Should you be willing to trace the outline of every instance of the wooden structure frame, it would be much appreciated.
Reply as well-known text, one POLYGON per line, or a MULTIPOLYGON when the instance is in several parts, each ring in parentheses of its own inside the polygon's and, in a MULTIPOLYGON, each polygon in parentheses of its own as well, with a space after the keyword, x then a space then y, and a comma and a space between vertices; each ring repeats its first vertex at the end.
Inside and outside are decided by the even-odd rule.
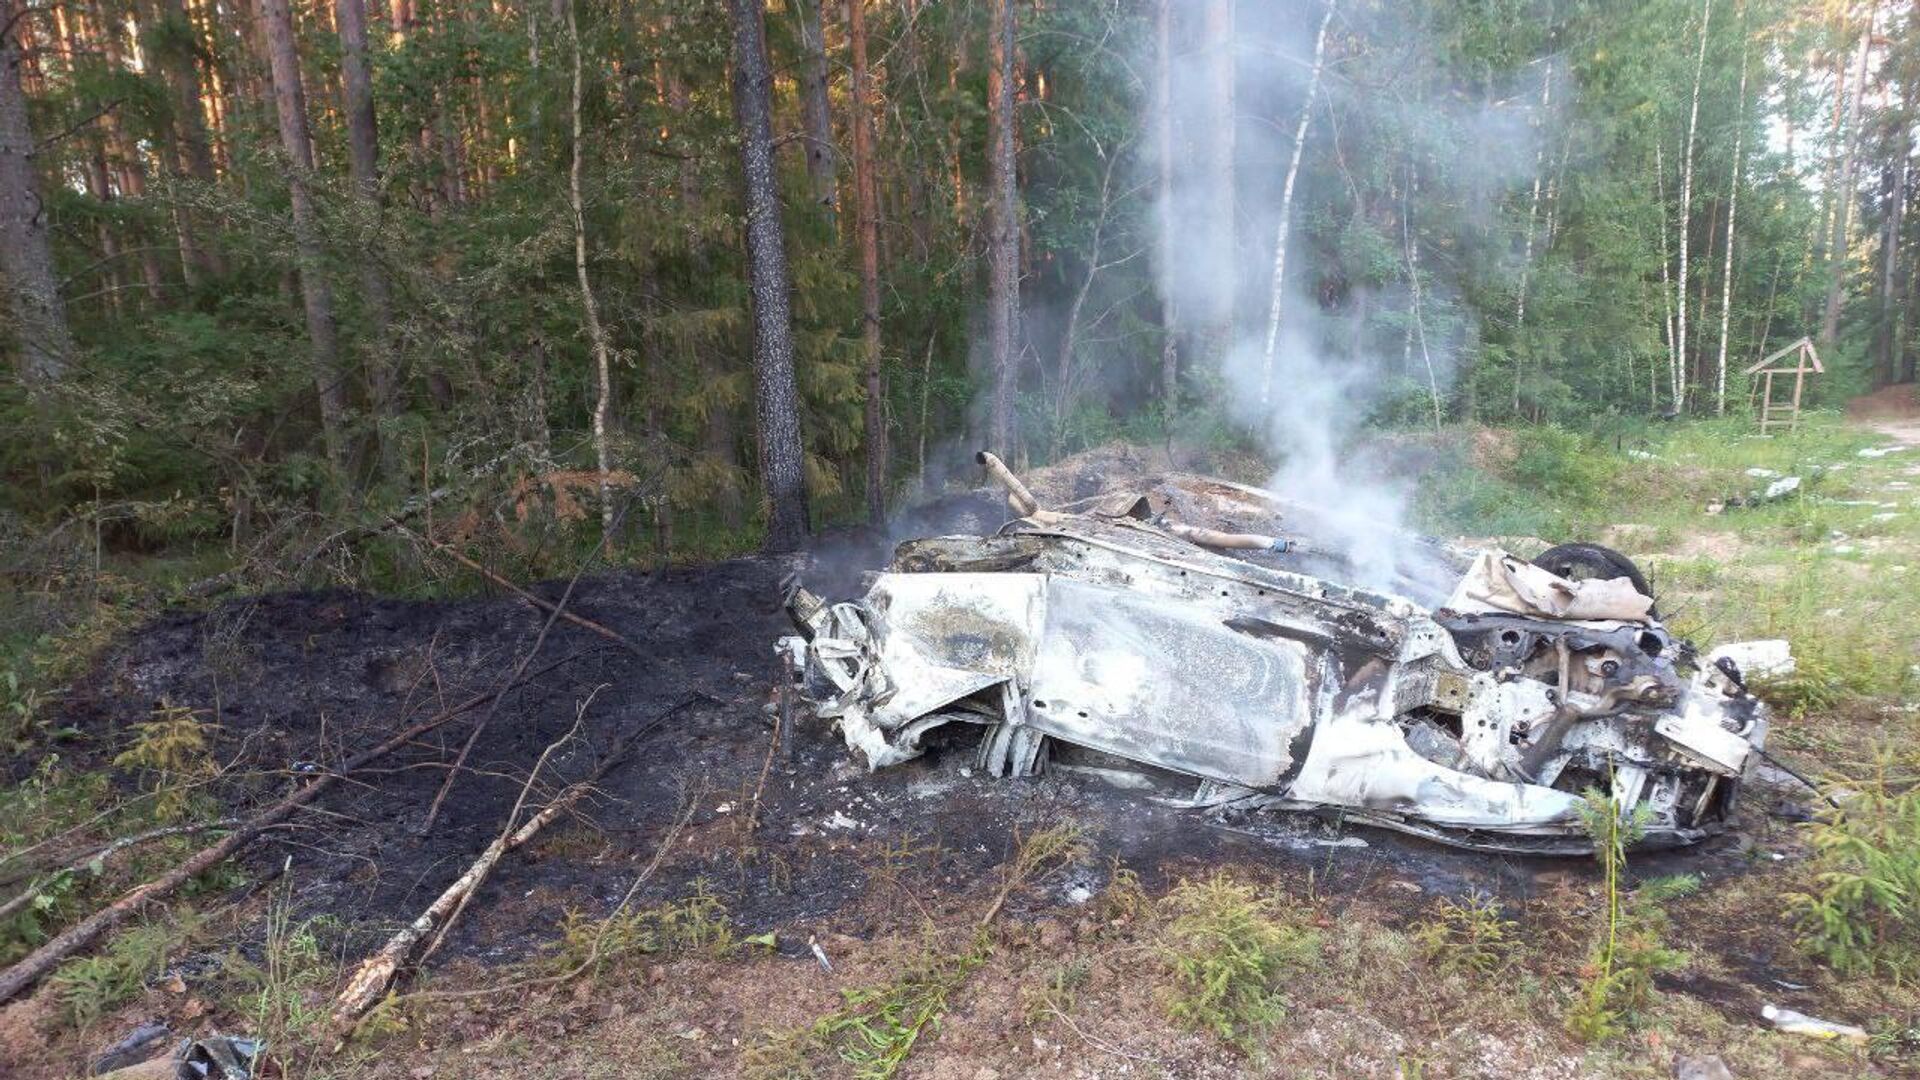
POLYGON ((1742 375, 1760 378, 1758 390, 1759 403, 1758 414, 1761 433, 1767 433, 1771 426, 1785 424, 1790 431, 1796 429, 1799 421, 1806 376, 1825 372, 1811 338, 1803 337, 1744 370, 1742 375), (1793 375, 1791 399, 1776 403, 1774 396, 1774 379, 1776 375, 1793 375), (1775 364, 1790 354, 1794 357, 1791 365, 1775 364))

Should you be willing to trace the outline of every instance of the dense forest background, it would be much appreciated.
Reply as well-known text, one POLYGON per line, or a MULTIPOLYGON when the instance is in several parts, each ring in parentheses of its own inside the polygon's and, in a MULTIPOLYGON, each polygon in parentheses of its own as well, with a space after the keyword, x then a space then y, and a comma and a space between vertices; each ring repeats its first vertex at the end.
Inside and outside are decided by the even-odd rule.
POLYGON ((989 444, 1017 462, 1042 462, 1109 439, 1249 440, 1281 457, 1330 456, 1357 429, 1741 413, 1753 407, 1745 367, 1805 335, 1828 368, 1813 393, 1827 401, 1914 376, 1913 108, 1920 95, 1920 4, 1762 0, 1446 0, 1244 3, 1227 0, 615 0, 0 0, 0 251, 9 375, 0 381, 0 539, 58 532, 123 549, 187 544, 240 552, 346 520, 440 519, 443 539, 545 515, 675 555, 796 544, 809 528, 883 517, 989 444))

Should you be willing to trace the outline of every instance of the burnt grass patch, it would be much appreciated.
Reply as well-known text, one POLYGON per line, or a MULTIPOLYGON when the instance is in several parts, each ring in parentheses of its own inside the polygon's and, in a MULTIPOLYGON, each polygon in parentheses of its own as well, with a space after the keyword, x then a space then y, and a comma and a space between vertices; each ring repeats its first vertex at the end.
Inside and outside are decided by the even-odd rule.
MULTIPOLYGON (((417 914, 501 831, 533 761, 581 717, 583 737, 555 757, 536 793, 551 793, 592 768, 599 750, 636 725, 668 717, 614 768, 571 820, 502 861, 431 965, 517 962, 555 940, 569 911, 594 919, 610 911, 682 816, 687 824, 634 901, 652 904, 704 891, 718 898, 741 933, 774 932, 779 952, 811 964, 810 938, 870 942, 932 913, 958 914, 991 893, 1019 835, 1069 820, 1084 828, 1091 854, 1008 904, 1010 920, 1052 919, 1099 895, 1117 864, 1131 869, 1151 893, 1230 865, 1343 910, 1401 912, 1411 922, 1432 895, 1495 894, 1522 920, 1560 893, 1590 889, 1595 871, 1587 860, 1482 855, 1311 815, 1223 814, 1176 808, 1078 776, 999 781, 973 766, 972 746, 957 741, 903 766, 868 774, 823 723, 797 707, 786 740, 774 743, 778 674, 770 645, 787 627, 778 602, 792 562, 762 557, 658 572, 607 572, 580 580, 567 609, 610 628, 637 646, 632 652, 567 622, 555 623, 534 666, 566 661, 508 694, 479 735, 429 828, 426 821, 451 765, 487 710, 477 709, 353 777, 239 857, 246 882, 224 899, 244 898, 285 873, 296 920, 329 914, 339 924, 341 954, 355 960, 417 914)), ((219 726, 214 756, 230 770, 210 791, 229 812, 242 812, 448 704, 496 687, 538 634, 546 615, 512 595, 416 602, 334 591, 266 595, 160 618, 109 649, 63 700, 61 722, 82 732, 68 760, 105 764, 158 703, 196 709, 219 726)), ((1754 838, 1735 832, 1690 851, 1644 856, 1638 873, 1700 872, 1711 881, 1748 874, 1754 838)), ((807 570, 810 586, 842 595, 869 560, 847 555, 807 570)), ((1749 795, 1742 819, 1766 828, 1763 804, 1749 795)), ((549 581, 531 591, 557 601, 566 583, 549 581)), ((1703 986, 1703 999, 1747 1002, 1703 986)))

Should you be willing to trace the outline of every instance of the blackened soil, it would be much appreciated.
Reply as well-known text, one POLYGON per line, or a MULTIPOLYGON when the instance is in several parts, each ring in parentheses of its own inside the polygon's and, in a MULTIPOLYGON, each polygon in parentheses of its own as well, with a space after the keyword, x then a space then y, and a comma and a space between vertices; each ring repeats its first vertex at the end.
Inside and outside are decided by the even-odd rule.
MULTIPOLYGON (((783 746, 773 744, 776 669, 771 644, 787 627, 777 605, 790 561, 751 559, 652 574, 618 571, 581 580, 568 607, 637 643, 639 655, 565 622, 556 624, 532 667, 567 662, 509 694, 479 736, 429 829, 428 810, 486 709, 477 709, 347 780, 242 859, 252 881, 286 873, 300 917, 331 913, 346 925, 357 951, 414 916, 499 835, 535 759, 580 719, 583 735, 552 759, 533 796, 536 802, 584 773, 622 731, 670 715, 611 771, 578 816, 502 862, 450 943, 451 951, 500 960, 523 956, 551 937, 569 909, 596 916, 612 908, 684 813, 690 822, 639 894, 642 903, 708 889, 744 927, 804 938, 816 928, 865 936, 875 904, 945 903, 991 887, 1017 833, 1073 819, 1088 829, 1098 851, 1022 904, 1073 903, 1102 888, 1116 856, 1152 885, 1228 862, 1312 881, 1321 894, 1415 898, 1422 892, 1530 894, 1544 875, 1588 874, 1585 862, 1480 856, 1368 829, 1346 832, 1310 816, 1223 820, 1076 778, 997 781, 972 768, 970 747, 955 743, 910 764, 871 775, 854 765, 832 731, 802 712, 783 746), (906 873, 911 887, 875 888, 906 873)), ((266 596, 160 619, 112 649, 65 701, 66 721, 85 733, 80 755, 109 758, 160 702, 194 708, 220 725, 216 753, 233 771, 211 788, 233 813, 263 802, 443 707, 499 685, 537 635, 545 615, 510 595, 429 603, 329 592, 266 596)), ((882 561, 873 550, 815 562, 808 584, 833 596, 852 592, 856 570, 882 561)), ((1730 850, 1704 853, 1692 868, 1741 865, 1730 850)), ((562 582, 537 588, 557 600, 562 582)))

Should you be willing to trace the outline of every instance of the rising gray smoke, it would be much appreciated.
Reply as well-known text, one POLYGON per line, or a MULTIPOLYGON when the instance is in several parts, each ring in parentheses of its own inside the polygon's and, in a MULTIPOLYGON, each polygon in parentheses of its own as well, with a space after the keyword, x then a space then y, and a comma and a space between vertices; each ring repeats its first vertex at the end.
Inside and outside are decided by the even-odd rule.
MULTIPOLYGON (((1234 419, 1261 440, 1276 464, 1270 486, 1287 499, 1316 509, 1314 541, 1348 560, 1354 583, 1436 603, 1449 583, 1433 579, 1431 551, 1410 541, 1402 529, 1412 477, 1381 476, 1354 465, 1352 448, 1386 394, 1449 394, 1460 356, 1480 340, 1469 311, 1423 253, 1419 301, 1426 348, 1406 333, 1380 334, 1355 317, 1355 312, 1397 312, 1412 329, 1412 296, 1404 269, 1412 235, 1386 235, 1403 267, 1394 284, 1373 290, 1339 281, 1328 271, 1329 219, 1355 213, 1327 184, 1351 191, 1341 174, 1362 165, 1377 176, 1381 163, 1346 160, 1355 148, 1338 146, 1341 130, 1396 133, 1406 160, 1388 164, 1404 183, 1417 176, 1418 199, 1439 198, 1471 228, 1512 229, 1501 210, 1532 184, 1536 162, 1535 95, 1496 104, 1485 93, 1436 95, 1436 102, 1407 103, 1403 88, 1387 93, 1379 65, 1419 47, 1397 26, 1391 48, 1368 39, 1370 30, 1336 17, 1294 199, 1281 324, 1271 379, 1274 392, 1263 402, 1267 310, 1282 189, 1322 11, 1319 3, 1238 4, 1236 35, 1235 214, 1231 250, 1203 250, 1218 210, 1207 178, 1188 154, 1177 154, 1172 184, 1155 205, 1177 250, 1157 250, 1164 294, 1185 315, 1228 301, 1236 314, 1232 346, 1221 361, 1189 356, 1188 363, 1218 364, 1219 371, 1190 369, 1195 383, 1217 378, 1234 419)), ((1216 58, 1189 41, 1175 52, 1172 76, 1176 148, 1202 139, 1191 127, 1219 122, 1218 114, 1183 88, 1203 87, 1216 58)), ((1207 0, 1174 0, 1176 24, 1199 27, 1207 0)), ((1410 190, 1399 195, 1417 222, 1422 206, 1410 190)), ((1395 4, 1367 8, 1368 18, 1394 18, 1395 4)), ((1399 221, 1400 206, 1371 216, 1399 221)))

